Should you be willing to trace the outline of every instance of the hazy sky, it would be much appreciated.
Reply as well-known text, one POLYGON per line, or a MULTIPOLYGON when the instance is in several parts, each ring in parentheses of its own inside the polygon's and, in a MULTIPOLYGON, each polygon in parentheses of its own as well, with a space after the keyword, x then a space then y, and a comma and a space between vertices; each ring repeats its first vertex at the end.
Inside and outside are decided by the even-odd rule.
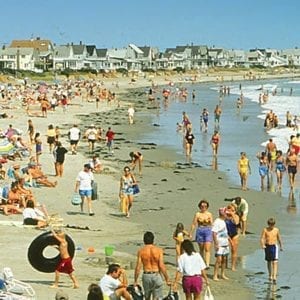
POLYGON ((27 39, 38 36, 44 39, 49 39, 56 44, 77 43, 95 44, 99 48, 122 47, 132 43, 141 46, 147 45, 156 46, 163 50, 168 47, 190 44, 214 46, 239 49, 260 48, 279 48, 277 49, 300 47, 300 0, 287 0, 283 1, 275 0, 173 0, 89 0, 85 1, 77 0, 10 0, 1 2, 0 33, 0 44, 10 43, 12 39, 27 39))

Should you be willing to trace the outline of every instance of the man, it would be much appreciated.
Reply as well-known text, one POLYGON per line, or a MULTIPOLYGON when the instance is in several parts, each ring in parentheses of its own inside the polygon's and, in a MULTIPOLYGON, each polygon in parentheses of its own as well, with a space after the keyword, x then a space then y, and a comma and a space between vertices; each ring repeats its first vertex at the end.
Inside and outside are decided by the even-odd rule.
POLYGON ((246 234, 247 222, 248 208, 248 204, 246 200, 240 197, 237 197, 231 202, 237 206, 237 213, 240 218, 241 230, 241 234, 244 235, 246 234))
POLYGON ((68 135, 70 141, 70 145, 72 153, 73 154, 77 154, 77 148, 78 144, 81 134, 80 130, 76 124, 74 124, 72 128, 69 130, 68 135))
POLYGON ((91 124, 85 133, 86 139, 87 137, 89 147, 89 151, 92 152, 94 151, 94 145, 97 139, 97 133, 98 135, 97 129, 96 129, 94 124, 91 124))
POLYGON ((89 216, 93 216, 94 214, 92 210, 92 198, 91 200, 92 192, 92 182, 94 179, 93 173, 91 171, 91 167, 89 163, 86 164, 84 164, 84 169, 78 173, 76 180, 75 190, 75 194, 79 192, 79 194, 81 197, 82 201, 80 205, 81 205, 81 212, 83 212, 83 205, 86 200, 88 206, 89 216))
POLYGON ((268 143, 266 145, 265 151, 267 155, 269 164, 269 168, 272 172, 274 169, 275 162, 276 158, 276 155, 277 147, 275 143, 274 143, 272 138, 270 138, 268 143))
POLYGON ((115 134, 111 129, 111 127, 109 127, 107 132, 106 133, 106 140, 108 149, 111 154, 115 153, 113 151, 113 143, 115 134))
POLYGON ((127 277, 124 269, 121 268, 120 265, 116 264, 113 264, 109 265, 107 273, 105 274, 99 282, 99 285, 104 295, 109 297, 110 300, 117 300, 121 298, 122 297, 126 300, 131 300, 131 297, 129 293, 126 288, 128 283, 127 281, 127 277))
POLYGON ((298 158, 295 152, 295 148, 291 148, 288 152, 286 159, 287 168, 288 172, 290 188, 293 189, 295 185, 295 178, 297 171, 298 158))
POLYGON ((142 267, 143 267, 142 283, 144 289, 145 299, 148 300, 150 299, 152 294, 153 299, 163 299, 163 284, 162 275, 163 275, 167 284, 170 285, 170 282, 163 259, 163 250, 153 244, 154 242, 154 237, 153 233, 149 231, 145 233, 143 238, 145 246, 140 249, 137 254, 137 261, 134 276, 134 285, 137 285, 138 278, 142 267))
POLYGON ((217 281, 219 280, 218 275, 220 266, 221 268, 221 278, 224 279, 228 279, 225 275, 225 269, 227 257, 229 253, 229 239, 226 225, 225 221, 226 217, 226 208, 225 207, 219 209, 219 217, 214 220, 212 228, 213 235, 213 239, 215 247, 215 255, 216 259, 215 263, 214 270, 213 280, 217 281))

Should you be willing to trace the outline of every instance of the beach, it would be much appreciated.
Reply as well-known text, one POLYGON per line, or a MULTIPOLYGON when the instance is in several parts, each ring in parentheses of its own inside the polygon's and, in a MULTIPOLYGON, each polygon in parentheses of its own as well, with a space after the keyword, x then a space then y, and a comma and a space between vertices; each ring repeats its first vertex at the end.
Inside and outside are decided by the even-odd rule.
MULTIPOLYGON (((44 151, 41 157, 42 170, 54 181, 53 158, 46 145, 46 129, 49 124, 57 125, 61 128, 62 142, 68 149, 67 131, 76 122, 83 131, 92 123, 106 130, 110 125, 116 133, 114 155, 109 155, 104 142, 97 144, 96 153, 100 153, 100 158, 104 168, 103 173, 94 175, 99 189, 99 199, 93 202, 95 216, 82 215, 79 208, 71 204, 77 174, 89 159, 87 141, 82 140, 79 145, 79 150, 76 156, 67 153, 66 157, 64 177, 58 179, 58 185, 54 188, 36 188, 32 190, 38 201, 46 205, 49 213, 58 213, 66 226, 66 233, 72 237, 77 248, 74 260, 75 274, 78 279, 80 288, 75 290, 71 288, 71 282, 67 276, 62 276, 60 287, 69 295, 70 299, 85 299, 88 285, 93 282, 97 283, 106 271, 108 261, 116 261, 126 268, 130 284, 132 283, 137 250, 142 244, 143 233, 147 230, 155 233, 155 243, 164 249, 166 266, 171 278, 175 278, 175 246, 172 235, 178 222, 182 222, 189 229, 199 201, 204 198, 210 202, 210 211, 216 216, 218 208, 228 204, 223 199, 241 196, 248 201, 250 208, 248 229, 250 233, 240 239, 239 255, 240 259, 237 272, 227 271, 229 281, 212 282, 212 267, 208 272, 212 291, 217 299, 255 299, 254 291, 246 285, 246 281, 256 276, 242 268, 243 258, 259 248, 259 238, 261 230, 270 215, 279 216, 282 209, 286 209, 286 205, 280 196, 274 193, 263 193, 255 190, 241 191, 239 186, 232 183, 226 173, 207 169, 195 164, 187 164, 183 155, 162 144, 140 142, 144 136, 154 131, 153 121, 156 111, 148 102, 144 87, 148 88, 151 84, 150 80, 140 79, 134 85, 126 80, 119 79, 119 88, 115 88, 115 79, 104 82, 105 86, 114 90, 120 102, 119 108, 116 101, 110 105, 102 103, 97 111, 95 102, 86 102, 79 98, 74 100, 65 113, 59 106, 56 112, 49 112, 47 118, 32 117, 35 126, 42 134, 44 151), (142 192, 135 198, 131 215, 129 220, 120 214, 118 198, 119 182, 123 168, 130 162, 129 152, 141 150, 145 158, 142 176, 136 175, 142 192), (136 111, 134 124, 129 126, 127 112, 129 103, 133 103, 136 111), (115 248, 113 256, 105 257, 104 247, 112 244, 115 248), (95 252, 87 252, 90 247, 94 248, 95 252)), ((0 221, 12 221, 2 225, 2 248, 7 250, 7 255, 2 257, 2 267, 10 267, 16 278, 32 285, 37 295, 36 299, 54 299, 56 290, 49 288, 54 279, 54 274, 40 273, 31 267, 27 259, 27 249, 33 239, 44 231, 25 227, 16 222, 23 220, 20 215, 1 216, 0 221)), ((10 123, 26 133, 28 118, 22 108, 16 108, 8 111, 14 118, 0 120, 0 128, 5 129, 10 123)), ((261 268, 267 279, 265 263, 261 252, 261 268)), ((163 78, 157 84, 166 84, 169 78, 163 78)), ((280 219, 280 225, 288 221, 280 219)), ((211 81, 217 80, 216 75, 211 81)))

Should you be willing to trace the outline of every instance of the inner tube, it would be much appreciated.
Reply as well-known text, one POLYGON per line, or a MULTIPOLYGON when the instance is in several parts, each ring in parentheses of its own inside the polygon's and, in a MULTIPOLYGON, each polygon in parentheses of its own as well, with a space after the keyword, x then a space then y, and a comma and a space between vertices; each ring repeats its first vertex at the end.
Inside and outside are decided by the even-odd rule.
MULTIPOLYGON (((38 271, 46 273, 51 273, 55 272, 56 268, 61 260, 59 252, 57 256, 50 258, 45 257, 43 253, 46 247, 55 245, 59 245, 59 241, 53 236, 52 232, 48 231, 50 232, 45 232, 35 238, 30 245, 28 249, 27 255, 30 265, 38 271)), ((71 258, 73 258, 75 253, 75 245, 71 237, 66 234, 66 240, 68 243, 68 251, 71 258)))

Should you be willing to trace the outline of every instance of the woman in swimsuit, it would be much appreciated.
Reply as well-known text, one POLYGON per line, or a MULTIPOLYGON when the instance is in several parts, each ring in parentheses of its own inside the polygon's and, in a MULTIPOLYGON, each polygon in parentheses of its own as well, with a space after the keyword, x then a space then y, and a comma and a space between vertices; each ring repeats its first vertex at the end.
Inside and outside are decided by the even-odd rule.
POLYGON ((200 211, 197 212, 194 217, 190 230, 190 237, 192 237, 193 232, 196 226, 197 227, 195 239, 199 246, 200 253, 204 260, 208 269, 210 262, 210 257, 211 245, 213 240, 211 228, 213 222, 213 218, 212 214, 208 211, 209 203, 205 200, 201 200, 198 205, 200 211))
POLYGON ((278 189, 280 192, 282 185, 282 181, 283 175, 286 170, 285 163, 285 158, 284 158, 281 150, 277 150, 279 151, 276 151, 276 159, 275 161, 277 181, 278 189))
POLYGON ((263 192, 264 188, 264 179, 266 175, 268 178, 269 171, 268 164, 269 166, 268 158, 266 154, 266 152, 262 152, 257 154, 257 157, 259 161, 259 174, 261 178, 261 189, 263 192))
POLYGON ((192 152, 192 149, 195 137, 194 136, 192 132, 192 128, 190 126, 187 130, 187 132, 185 136, 186 155, 189 156, 190 156, 192 152))
POLYGON ((220 136, 218 132, 219 131, 214 131, 214 134, 212 135, 211 142, 213 152, 213 156, 217 156, 218 152, 218 148, 220 140, 220 136))
POLYGON ((233 204, 229 204, 226 209, 226 217, 225 221, 228 234, 231 251, 231 267, 232 271, 235 271, 236 269, 237 255, 238 251, 239 237, 238 233, 239 223, 240 222, 239 217, 236 212, 236 206, 233 204))
POLYGON ((241 152, 240 154, 241 156, 238 162, 237 166, 240 177, 242 190, 247 190, 247 182, 248 174, 251 174, 251 170, 248 158, 247 159, 246 154, 245 152, 241 152))

